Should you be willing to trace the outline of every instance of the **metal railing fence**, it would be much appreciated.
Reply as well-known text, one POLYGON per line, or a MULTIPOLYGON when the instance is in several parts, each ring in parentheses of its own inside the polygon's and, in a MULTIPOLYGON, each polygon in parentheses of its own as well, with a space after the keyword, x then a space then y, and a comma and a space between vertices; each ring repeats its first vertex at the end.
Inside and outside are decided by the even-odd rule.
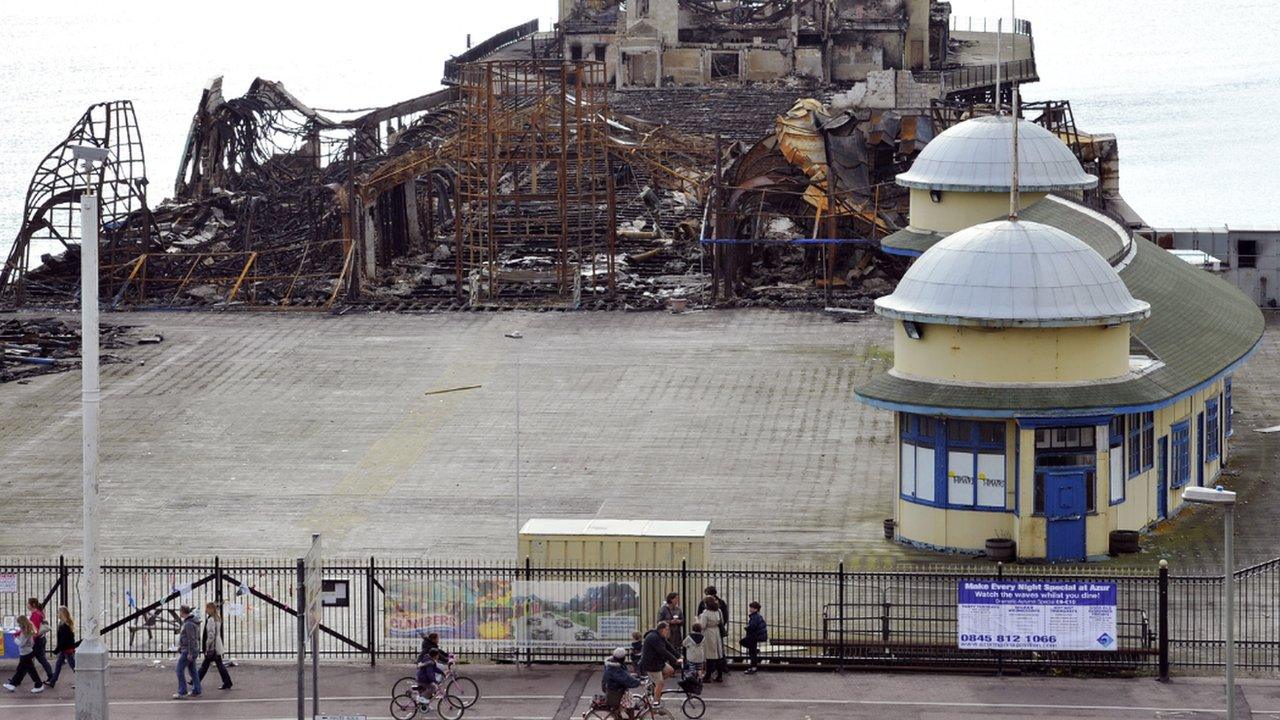
MULTIPOLYGON (((770 638, 762 653, 776 662, 830 666, 914 667, 1068 667, 1167 673, 1169 668, 1214 668, 1222 666, 1221 576, 1170 575, 1167 570, 1033 566, 927 566, 886 570, 735 566, 656 568, 539 567, 532 564, 448 563, 369 558, 326 560, 323 572, 328 597, 318 644, 322 657, 349 660, 405 660, 415 656, 422 634, 438 630, 447 649, 472 659, 540 661, 597 661, 608 649, 630 643, 630 631, 653 627, 666 593, 679 592, 691 625, 704 589, 713 585, 728 604, 727 653, 738 659, 748 601, 759 601, 769 622, 770 638), (957 593, 961 580, 998 578, 1025 580, 1104 580, 1117 583, 1118 648, 1111 652, 1033 652, 959 650, 957 642, 957 593)), ((221 607, 227 654, 238 659, 286 659, 297 655, 298 592, 304 574, 299 559, 129 560, 104 563, 104 636, 110 652, 121 657, 167 657, 175 646, 180 604, 201 612, 207 602, 221 607)), ((1280 558, 1236 572, 1238 667, 1271 672, 1280 665, 1280 558)), ((27 597, 78 611, 80 565, 61 559, 0 559, 0 618, 24 612, 27 597)))

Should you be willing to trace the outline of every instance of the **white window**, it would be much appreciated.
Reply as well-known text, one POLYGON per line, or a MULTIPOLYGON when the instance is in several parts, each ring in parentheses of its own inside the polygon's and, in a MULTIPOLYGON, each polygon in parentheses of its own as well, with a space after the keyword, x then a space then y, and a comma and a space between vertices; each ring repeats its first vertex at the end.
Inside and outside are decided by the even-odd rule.
POLYGON ((970 452, 963 452, 949 451, 948 456, 948 500, 950 504, 970 506, 974 504, 975 492, 975 479, 974 474, 975 455, 970 452))
POLYGON ((977 492, 977 505, 985 507, 1005 507, 1006 484, 1005 467, 1005 457, 1001 455, 983 453, 978 455, 978 472, 976 484, 977 492))

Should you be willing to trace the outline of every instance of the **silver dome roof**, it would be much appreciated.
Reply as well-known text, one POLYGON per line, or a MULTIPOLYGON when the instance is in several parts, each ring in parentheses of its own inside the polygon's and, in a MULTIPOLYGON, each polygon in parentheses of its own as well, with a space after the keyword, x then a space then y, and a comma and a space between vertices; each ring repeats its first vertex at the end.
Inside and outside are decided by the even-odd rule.
MULTIPOLYGON (((1012 168, 1012 119, 1004 116, 983 116, 964 121, 941 133, 926 145, 908 171, 897 176, 897 184, 911 188, 976 192, 1006 192, 1011 188, 1012 168)), ((1074 190, 1091 188, 1097 185, 1098 179, 1084 172, 1079 162, 1066 144, 1043 127, 1022 119, 1018 124, 1019 188, 1024 191, 1074 190)))
POLYGON ((1057 228, 1035 222, 1002 220, 980 224, 954 233, 930 248, 909 268, 893 294, 875 300, 876 311, 886 317, 930 323, 960 325, 1050 327, 1103 325, 1137 320, 1150 315, 1150 305, 1133 297, 1115 269, 1085 242, 1057 228))

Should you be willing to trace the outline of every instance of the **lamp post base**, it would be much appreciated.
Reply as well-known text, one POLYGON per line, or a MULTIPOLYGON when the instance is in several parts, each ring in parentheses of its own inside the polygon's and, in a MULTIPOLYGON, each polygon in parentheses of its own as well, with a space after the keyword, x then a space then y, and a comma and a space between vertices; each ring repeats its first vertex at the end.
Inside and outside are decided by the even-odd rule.
POLYGON ((105 645, 98 638, 84 641, 75 653, 76 662, 75 677, 76 682, 75 705, 75 720, 107 720, 108 716, 107 685, 106 681, 109 659, 105 645))

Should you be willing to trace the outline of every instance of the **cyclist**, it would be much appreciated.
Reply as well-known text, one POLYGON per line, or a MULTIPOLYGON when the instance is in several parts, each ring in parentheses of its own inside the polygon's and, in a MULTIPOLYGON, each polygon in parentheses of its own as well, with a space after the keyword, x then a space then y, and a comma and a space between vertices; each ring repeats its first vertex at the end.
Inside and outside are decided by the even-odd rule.
POLYGON ((666 621, 659 621, 655 629, 651 630, 644 636, 639 669, 648 675, 654 686, 653 693, 656 707, 660 705, 666 677, 674 674, 674 670, 682 665, 682 660, 669 645, 670 628, 666 621))
POLYGON ((440 638, 438 633, 433 632, 423 637, 420 650, 418 662, 424 662, 428 657, 429 652, 431 648, 440 649, 440 638))
POLYGON ((609 710, 616 711, 621 709, 622 702, 627 690, 637 687, 641 684, 640 680, 627 671, 625 664, 628 654, 628 649, 623 646, 614 650, 611 656, 605 660, 602 681, 602 688, 606 697, 606 705, 609 710))
POLYGON ((434 695, 444 677, 445 672, 441 664, 441 651, 435 647, 428 649, 426 659, 421 659, 417 664, 417 673, 415 691, 418 695, 415 700, 420 704, 434 695))

